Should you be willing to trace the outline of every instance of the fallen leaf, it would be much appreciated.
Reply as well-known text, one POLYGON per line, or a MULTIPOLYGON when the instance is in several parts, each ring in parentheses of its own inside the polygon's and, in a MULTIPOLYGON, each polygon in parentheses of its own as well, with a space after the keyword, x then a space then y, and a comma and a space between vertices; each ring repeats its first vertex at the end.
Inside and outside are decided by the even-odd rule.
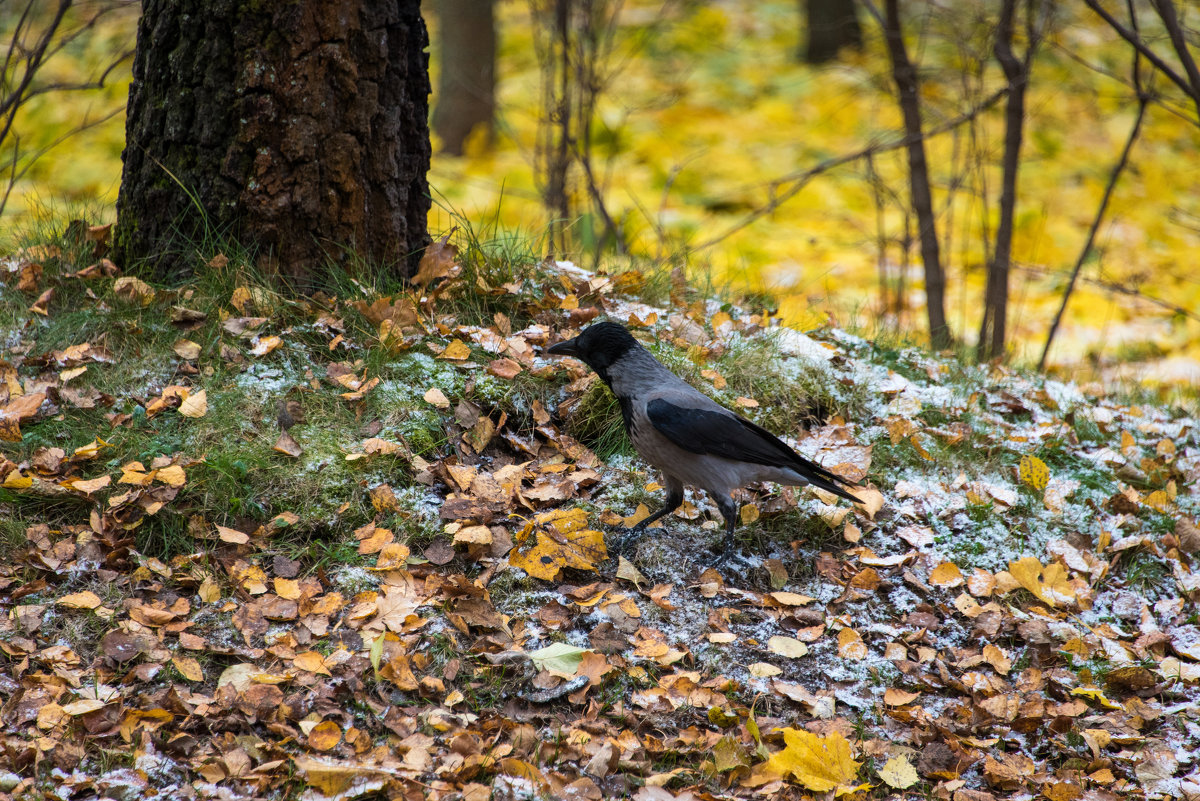
POLYGON ((299 458, 303 453, 303 448, 287 430, 282 431, 276 442, 273 446, 273 450, 293 458, 299 458))
POLYGON ((423 396, 425 401, 440 409, 449 409, 451 404, 441 389, 437 387, 431 387, 423 396))
POLYGON ((590 653, 589 650, 570 645, 566 643, 559 642, 527 653, 527 655, 539 670, 551 670, 570 675, 574 675, 585 654, 590 653))
POLYGON ((196 342, 186 339, 181 339, 172 344, 172 350, 181 358, 189 361, 193 361, 199 358, 201 351, 201 346, 196 342))
POLYGON ((338 725, 332 721, 326 720, 317 725, 308 733, 308 745, 318 751, 327 751, 332 749, 341 741, 343 733, 338 725))
POLYGON ((808 654, 809 650, 806 644, 792 637, 781 636, 777 635, 771 637, 768 641, 768 648, 774 653, 789 658, 800 658, 808 654))
POLYGON ((906 789, 920 780, 915 768, 904 755, 890 758, 879 772, 879 777, 889 786, 895 789, 906 789))
POLYGON ((56 605, 66 608, 75 609, 95 609, 103 604, 101 598, 95 593, 89 590, 63 596, 57 600, 56 605))
POLYGON ((1009 564, 1009 572, 1018 583, 1042 601, 1052 607, 1072 604, 1076 598, 1075 588, 1068 582, 1066 571, 1061 565, 1054 563, 1044 567, 1036 557, 1025 557, 1009 564))
POLYGON ((766 764, 767 771, 777 776, 785 778, 790 776, 807 789, 817 792, 825 792, 848 786, 856 777, 860 764, 852 759, 850 744, 841 734, 834 732, 822 738, 807 731, 785 728, 782 732, 786 745, 784 749, 772 755, 766 764))
POLYGON ((1039 458, 1030 454, 1025 454, 1020 460, 1018 468, 1018 480, 1022 483, 1039 492, 1044 490, 1050 478, 1050 471, 1046 464, 1039 458))
POLYGON ((190 418, 200 418, 205 416, 207 412, 207 405, 206 390, 202 389, 197 392, 188 396, 181 403, 178 410, 181 415, 190 418))

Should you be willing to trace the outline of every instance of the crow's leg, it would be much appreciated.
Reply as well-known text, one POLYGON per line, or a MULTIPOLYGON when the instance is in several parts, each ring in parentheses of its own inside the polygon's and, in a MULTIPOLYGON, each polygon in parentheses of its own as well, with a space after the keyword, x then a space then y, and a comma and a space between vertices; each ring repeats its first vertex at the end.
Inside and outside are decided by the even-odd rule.
POLYGON ((734 533, 738 518, 739 507, 729 494, 710 493, 719 508, 726 525, 725 534, 721 551, 712 565, 716 566, 725 562, 731 554, 734 541, 734 533))
POLYGON ((681 506, 684 496, 682 484, 677 483, 667 480, 667 487, 668 493, 663 507, 634 526, 614 543, 614 552, 619 554, 625 552, 632 546, 636 545, 646 534, 648 526, 671 513, 681 506))

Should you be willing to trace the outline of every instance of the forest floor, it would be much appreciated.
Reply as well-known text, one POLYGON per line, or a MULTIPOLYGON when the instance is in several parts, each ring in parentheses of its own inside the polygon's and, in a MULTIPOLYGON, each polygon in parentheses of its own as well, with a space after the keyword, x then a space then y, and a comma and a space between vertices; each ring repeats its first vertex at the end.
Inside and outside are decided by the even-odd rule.
POLYGON ((196 252, 194 283, 167 287, 121 273, 103 257, 108 229, 75 224, 58 240, 30 243, 0 260, 0 744, 0 795, 24 798, 613 798, 1089 799, 1184 798, 1200 794, 1200 568, 1200 423, 1187 413, 826 327, 800 334, 759 314, 713 300, 669 275, 597 274, 499 249, 432 247, 412 292, 348 282, 344 290, 294 301, 272 292, 236 254, 196 252), (720 401, 789 439, 802 453, 863 486, 856 506, 807 490, 754 489, 745 494, 736 558, 719 571, 708 567, 721 534, 714 504, 698 494, 624 560, 610 558, 604 541, 660 503, 663 493, 623 439, 616 400, 581 363, 543 358, 543 348, 599 316, 625 321, 660 359, 720 401))

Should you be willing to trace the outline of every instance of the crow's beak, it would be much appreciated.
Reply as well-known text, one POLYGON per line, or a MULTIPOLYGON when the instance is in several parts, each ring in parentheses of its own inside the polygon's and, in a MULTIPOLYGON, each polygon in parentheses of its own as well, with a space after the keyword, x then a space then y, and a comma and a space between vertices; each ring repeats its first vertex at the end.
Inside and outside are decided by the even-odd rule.
POLYGON ((546 350, 547 354, 567 356, 578 356, 579 354, 575 338, 557 343, 546 350))

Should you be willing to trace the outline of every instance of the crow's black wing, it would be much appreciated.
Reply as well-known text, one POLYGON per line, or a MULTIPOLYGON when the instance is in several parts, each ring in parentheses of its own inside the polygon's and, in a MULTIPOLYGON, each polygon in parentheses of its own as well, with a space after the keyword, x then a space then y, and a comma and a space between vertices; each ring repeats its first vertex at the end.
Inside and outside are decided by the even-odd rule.
POLYGON ((858 503, 857 498, 840 488, 838 484, 850 486, 854 484, 806 459, 765 429, 733 413, 684 407, 660 398, 649 402, 646 407, 648 419, 655 429, 677 446, 692 453, 712 455, 732 460, 792 469, 816 486, 858 503))

